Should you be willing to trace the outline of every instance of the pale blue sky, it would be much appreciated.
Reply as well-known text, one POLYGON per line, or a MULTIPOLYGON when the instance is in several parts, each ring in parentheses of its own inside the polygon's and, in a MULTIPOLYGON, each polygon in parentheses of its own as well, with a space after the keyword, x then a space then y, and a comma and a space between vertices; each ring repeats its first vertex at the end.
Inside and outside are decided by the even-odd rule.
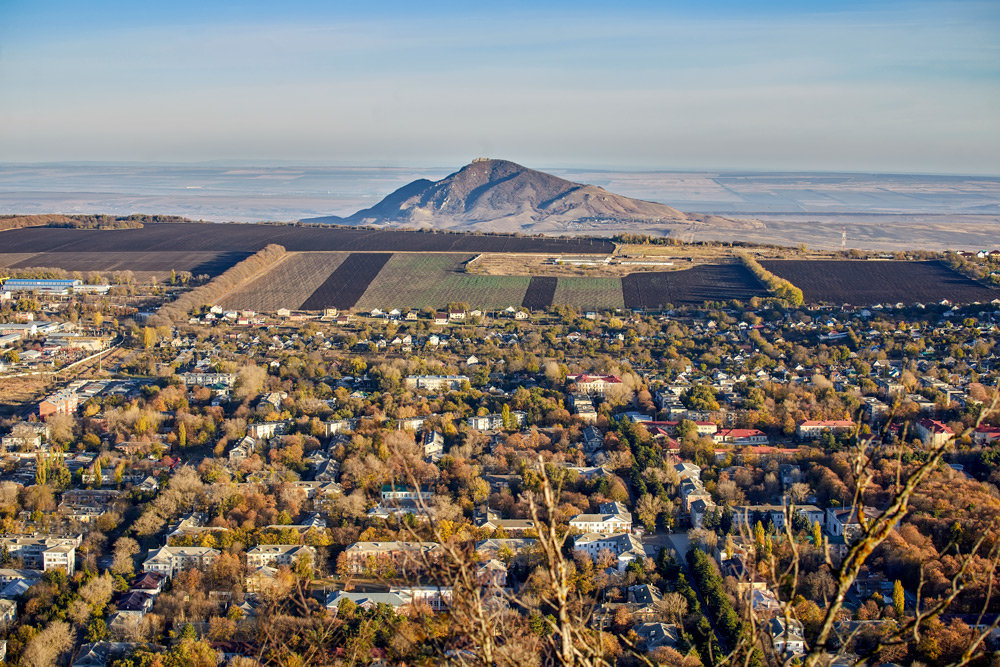
POLYGON ((0 0, 0 161, 304 161, 330 164, 459 165, 478 155, 509 158, 532 166, 579 166, 633 169, 708 169, 719 168, 1000 174, 1000 2, 767 2, 752 3, 608 2, 187 2, 0 0))

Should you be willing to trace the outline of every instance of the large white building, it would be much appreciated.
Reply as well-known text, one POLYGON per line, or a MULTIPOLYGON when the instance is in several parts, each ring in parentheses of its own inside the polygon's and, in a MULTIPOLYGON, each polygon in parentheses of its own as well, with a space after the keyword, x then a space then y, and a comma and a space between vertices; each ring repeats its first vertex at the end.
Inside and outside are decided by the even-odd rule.
POLYGON ((609 388, 621 386, 623 382, 618 376, 610 375, 568 375, 566 380, 576 384, 576 391, 588 394, 594 394, 603 396, 609 388))
POLYGON ((639 539, 629 533, 624 533, 613 535, 602 535, 594 533, 588 533, 577 537, 574 542, 574 549, 587 554, 595 559, 606 549, 616 558, 618 570, 622 570, 634 560, 646 558, 645 551, 639 539))
POLYGON ((426 376, 408 376, 405 380, 405 388, 413 390, 423 390, 434 392, 456 391, 461 389, 464 383, 468 383, 469 379, 466 375, 428 375, 426 376))
POLYGON ((48 571, 54 569, 61 569, 71 576, 75 571, 76 548, 80 547, 82 536, 62 537, 32 537, 10 536, 0 538, 0 545, 6 549, 11 558, 18 558, 22 560, 26 568, 48 571))
POLYGON ((172 578, 175 574, 187 568, 193 567, 201 569, 205 568, 213 562, 222 553, 218 550, 206 547, 173 547, 165 546, 151 552, 143 564, 143 570, 149 572, 155 572, 163 575, 168 578, 172 578))
POLYGON ((294 566, 303 555, 307 556, 314 565, 317 561, 317 555, 314 547, 302 545, 259 545, 247 551, 247 568, 252 569, 267 566, 275 567, 282 565, 294 566))

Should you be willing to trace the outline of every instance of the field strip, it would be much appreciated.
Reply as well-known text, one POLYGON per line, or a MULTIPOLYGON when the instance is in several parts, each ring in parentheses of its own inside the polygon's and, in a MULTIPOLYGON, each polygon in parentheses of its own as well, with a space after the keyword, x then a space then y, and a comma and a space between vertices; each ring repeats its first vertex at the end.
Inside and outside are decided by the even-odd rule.
POLYGON ((402 310, 442 309, 451 304, 465 304, 471 308, 494 309, 519 306, 522 302, 530 280, 529 276, 495 276, 464 273, 461 266, 474 256, 468 253, 395 253, 356 303, 356 308, 364 311, 379 308, 386 310, 397 308, 402 310))
POLYGON ((553 298, 556 292, 558 279, 556 277, 544 276, 535 276, 530 279, 529 284, 522 301, 522 307, 533 309, 543 309, 547 308, 553 304, 553 298))
POLYGON ((596 310, 625 308, 625 304, 623 294, 621 277, 564 277, 560 276, 557 285, 552 301, 554 305, 596 310))
POLYGON ((281 261, 265 270, 262 274, 242 284, 217 302, 224 308, 240 310, 253 310, 261 312, 274 312, 281 308, 296 309, 347 259, 348 253, 338 252, 297 252, 286 254, 281 261))
POLYGON ((301 304, 300 308, 307 310, 319 310, 332 307, 340 309, 348 309, 354 307, 372 281, 379 273, 391 257, 392 253, 372 253, 352 253, 333 271, 328 275, 323 283, 301 304))

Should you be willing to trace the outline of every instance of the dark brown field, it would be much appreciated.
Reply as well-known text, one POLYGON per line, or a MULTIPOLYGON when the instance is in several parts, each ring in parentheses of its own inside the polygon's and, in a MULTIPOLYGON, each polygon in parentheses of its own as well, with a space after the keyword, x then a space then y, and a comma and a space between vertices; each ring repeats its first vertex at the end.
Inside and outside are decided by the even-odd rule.
POLYGON ((230 251, 220 252, 204 251, 188 252, 166 251, 128 252, 65 252, 51 251, 37 254, 8 265, 11 269, 38 267, 55 268, 76 272, 96 272, 127 271, 167 273, 171 270, 188 271, 194 275, 216 276, 248 256, 247 252, 230 251))
POLYGON ((522 306, 531 309, 544 309, 553 305, 553 298, 555 294, 558 282, 558 277, 534 276, 531 279, 524 297, 522 301, 522 306))
POLYGON ((661 309, 668 305, 700 305, 708 301, 748 300, 754 296, 763 297, 768 295, 765 288, 743 265, 731 264, 704 265, 681 271, 665 272, 635 273, 623 277, 622 282, 625 307, 632 309, 661 309))
POLYGON ((388 253, 355 253, 348 256, 326 279, 301 306, 304 310, 320 310, 326 308, 350 309, 355 305, 392 255, 388 253))
POLYGON ((935 303, 946 300, 956 303, 987 302, 1000 297, 1000 291, 982 285, 954 271, 940 261, 776 260, 761 262, 767 269, 801 288, 806 301, 835 304, 868 305, 891 303, 935 303))
POLYGON ((97 252, 180 252, 207 251, 252 253, 271 243, 282 245, 289 251, 412 252, 470 252, 575 253, 610 253, 614 250, 612 242, 601 239, 582 239, 412 231, 378 230, 338 227, 251 224, 177 223, 150 223, 139 229, 113 230, 86 230, 63 228, 25 228, 2 232, 1 252, 66 253, 97 252))

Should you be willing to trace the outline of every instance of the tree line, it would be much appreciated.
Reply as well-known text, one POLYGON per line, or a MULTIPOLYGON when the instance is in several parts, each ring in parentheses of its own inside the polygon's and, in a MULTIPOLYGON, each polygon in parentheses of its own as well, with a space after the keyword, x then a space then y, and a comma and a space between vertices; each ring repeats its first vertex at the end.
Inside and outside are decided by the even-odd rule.
POLYGON ((284 247, 276 244, 270 244, 263 249, 241 261, 207 283, 181 295, 173 301, 163 305, 156 313, 156 320, 162 323, 185 321, 190 312, 207 304, 213 304, 250 279, 256 276, 282 259, 286 252, 284 247))
POLYGON ((801 306, 804 302, 802 290, 787 280, 779 277, 766 269, 753 257, 745 253, 738 253, 739 260, 775 295, 790 302, 794 306, 801 306))

